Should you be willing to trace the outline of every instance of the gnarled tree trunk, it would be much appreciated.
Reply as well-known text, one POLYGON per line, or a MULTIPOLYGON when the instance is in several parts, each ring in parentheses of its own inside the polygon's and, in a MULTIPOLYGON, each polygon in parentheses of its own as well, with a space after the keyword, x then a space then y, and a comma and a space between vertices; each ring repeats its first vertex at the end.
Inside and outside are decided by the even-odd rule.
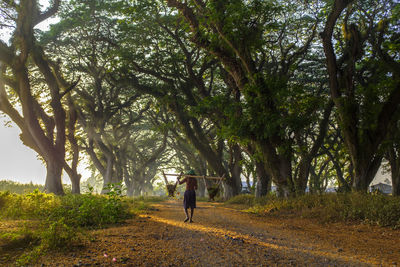
POLYGON ((46 172, 45 190, 46 192, 53 193, 57 195, 63 195, 64 193, 61 180, 61 176, 63 168, 63 164, 61 164, 54 160, 48 160, 50 161, 46 161, 46 166, 47 174, 46 172))
POLYGON ((265 196, 270 192, 271 188, 271 180, 270 176, 266 171, 264 162, 257 161, 255 162, 256 168, 257 180, 255 194, 256 197, 260 197, 265 196))

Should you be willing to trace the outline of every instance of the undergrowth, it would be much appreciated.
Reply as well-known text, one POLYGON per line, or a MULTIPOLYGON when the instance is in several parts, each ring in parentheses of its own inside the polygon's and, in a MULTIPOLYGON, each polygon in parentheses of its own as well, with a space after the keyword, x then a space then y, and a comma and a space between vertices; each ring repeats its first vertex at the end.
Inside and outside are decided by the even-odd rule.
POLYGON ((271 214, 279 214, 279 212, 292 212, 302 217, 309 218, 314 218, 321 222, 350 221, 355 221, 384 226, 389 226, 395 228, 400 228, 400 197, 396 197, 377 194, 347 193, 349 194, 342 194, 306 195, 294 198, 282 199, 272 195, 260 198, 256 198, 252 195, 240 195, 233 198, 226 202, 227 205, 236 206, 249 212, 260 215, 271 214))
POLYGON ((64 196, 58 196, 42 193, 36 190, 31 193, 21 195, 8 192, 0 192, 0 220, 10 220, 22 222, 17 228, 0 232, 0 243, 5 244, 0 249, 1 250, 13 249, 15 247, 23 248, 25 252, 17 260, 16 265, 26 265, 33 262, 48 251, 64 249, 68 248, 81 244, 84 240, 88 229, 101 228, 111 224, 120 223, 138 213, 151 209, 151 203, 162 201, 162 198, 149 197, 129 198, 121 196, 121 191, 118 186, 110 186, 108 195, 95 195, 90 192, 82 195, 76 195, 68 194, 64 196))

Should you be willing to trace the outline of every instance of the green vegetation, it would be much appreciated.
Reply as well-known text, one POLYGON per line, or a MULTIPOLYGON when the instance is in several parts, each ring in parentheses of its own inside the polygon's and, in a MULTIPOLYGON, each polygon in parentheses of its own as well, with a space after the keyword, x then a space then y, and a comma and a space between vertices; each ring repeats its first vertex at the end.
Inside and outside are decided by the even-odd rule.
MULTIPOLYGON (((312 193, 324 192, 327 185, 334 184, 342 191, 367 192, 369 185, 382 164, 391 170, 392 195, 400 195, 399 121, 400 117, 399 6, 396 0, 373 1, 301 1, 297 0, 283 1, 238 0, 232 1, 163 0, 55 1, 46 9, 36 1, 6 1, 0 5, 1 30, 8 32, 0 42, 0 111, 21 129, 21 141, 36 152, 46 165, 45 191, 60 195, 64 194, 61 176, 64 171, 71 179, 71 193, 80 194, 81 176, 78 171, 79 161, 85 157, 92 184, 125 183, 127 196, 136 196, 152 192, 162 170, 183 171, 190 168, 199 174, 225 176, 222 197, 228 199, 240 193, 242 174, 253 187, 257 196, 267 196, 272 181, 281 197, 302 196, 308 187, 312 193), (45 31, 37 30, 37 24, 52 16, 57 16, 60 20, 45 31)), ((211 187, 202 181, 198 188, 211 187)))
POLYGON ((341 194, 305 195, 300 197, 285 199, 281 199, 272 195, 260 198, 256 198, 251 195, 239 195, 229 200, 226 204, 255 214, 262 215, 284 214, 288 213, 306 218, 314 218, 321 222, 350 221, 362 222, 382 226, 388 226, 396 228, 400 228, 400 198, 378 194, 345 193, 347 194, 341 194))
MULTIPOLYGON (((399 30, 400 6, 396 0, 331 1, 191 0, 145 0, 137 1, 115 0, 100 1, 54 0, 46 8, 36 0, 0 1, 0 113, 18 126, 22 143, 34 151, 46 166, 47 171, 44 188, 32 184, 26 187, 12 182, 0 182, 0 190, 9 191, 0 195, 0 219, 25 221, 19 231, 7 231, 0 239, 11 244, 26 243, 31 252, 20 259, 20 264, 25 264, 47 250, 79 243, 84 230, 119 223, 141 211, 151 209, 151 203, 162 199, 131 199, 122 197, 122 189, 129 196, 163 193, 164 185, 155 185, 163 171, 174 170, 179 174, 190 168, 200 175, 224 176, 222 187, 206 179, 199 179, 199 196, 207 191, 211 200, 232 198, 228 204, 245 206, 250 213, 269 214, 280 211, 306 217, 317 217, 321 221, 354 220, 399 228, 400 164, 400 38, 399 30), (367 194, 369 186, 381 167, 391 174, 393 197, 367 194), (84 159, 91 176, 84 185, 78 169, 84 159), (333 184, 341 192, 361 192, 357 194, 319 195, 333 184), (59 20, 43 32, 38 25, 54 15, 59 20), (241 193, 243 175, 248 189, 257 196, 235 196, 241 193), (67 189, 62 183, 62 173, 69 175, 71 187, 67 189), (272 182, 276 187, 277 197, 270 194, 272 182), (103 194, 94 196, 93 187, 103 194)), ((164 176, 171 197, 177 188, 164 176)))
POLYGON ((63 249, 81 244, 85 238, 83 234, 85 230, 95 228, 101 228, 111 224, 120 223, 127 219, 132 217, 141 212, 151 209, 151 203, 162 201, 162 198, 152 197, 128 198, 121 196, 119 189, 111 186, 108 195, 95 195, 91 193, 79 195, 68 194, 64 196, 57 196, 53 194, 48 194, 42 193, 36 190, 31 193, 21 195, 8 192, 0 192, 0 220, 8 221, 12 219, 12 227, 0 234, 0 243, 5 245, 1 248, 4 250, 16 248, 24 248, 25 253, 20 256, 16 262, 20 265, 24 265, 35 260, 41 255, 51 250, 58 249, 63 249))
POLYGON ((12 193, 22 194, 27 193, 29 193, 37 189, 40 191, 43 191, 44 187, 43 185, 33 184, 32 182, 28 184, 22 184, 17 182, 6 180, 1 180, 0 183, 0 191, 8 191, 12 193))

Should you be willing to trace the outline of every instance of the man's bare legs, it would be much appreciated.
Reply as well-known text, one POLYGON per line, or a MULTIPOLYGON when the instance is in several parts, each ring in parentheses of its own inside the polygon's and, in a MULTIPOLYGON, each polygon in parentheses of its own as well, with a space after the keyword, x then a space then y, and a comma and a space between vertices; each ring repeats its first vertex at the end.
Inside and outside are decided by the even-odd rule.
POLYGON ((191 208, 190 217, 191 218, 189 218, 188 209, 184 209, 184 210, 186 217, 184 221, 185 222, 189 221, 190 219, 190 223, 191 223, 193 222, 192 217, 193 219, 194 208, 191 208))
POLYGON ((185 222, 187 222, 189 220, 188 209, 187 208, 185 209, 184 210, 186 217, 184 221, 185 222))
POLYGON ((194 211, 194 208, 191 208, 190 221, 191 224, 193 221, 192 219, 194 211))

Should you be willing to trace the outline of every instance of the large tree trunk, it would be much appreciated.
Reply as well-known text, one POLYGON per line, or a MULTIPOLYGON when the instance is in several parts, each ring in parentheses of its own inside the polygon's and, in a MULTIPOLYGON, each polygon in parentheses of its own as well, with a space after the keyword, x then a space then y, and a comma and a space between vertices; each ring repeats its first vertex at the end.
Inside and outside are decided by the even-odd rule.
POLYGON ((235 192, 235 188, 231 186, 224 182, 223 184, 222 182, 223 192, 223 196, 224 200, 227 200, 235 196, 236 195, 238 195, 235 192))
POLYGON ((392 195, 395 196, 400 196, 400 174, 398 170, 396 173, 393 173, 392 171, 392 195))
POLYGON ((204 179, 198 179, 198 187, 197 192, 199 197, 205 197, 205 194, 206 186, 203 180, 204 179))
POLYGON ((104 194, 108 193, 109 191, 108 186, 109 188, 109 185, 115 182, 113 178, 114 170, 113 172, 114 167, 114 163, 112 157, 108 156, 110 157, 107 157, 107 165, 106 169, 105 174, 103 177, 104 179, 103 188, 101 193, 104 194))
POLYGON ((128 197, 132 197, 134 195, 134 191, 132 187, 133 186, 127 186, 127 195, 128 197))
POLYGON ((224 200, 227 200, 239 194, 241 190, 241 184, 240 173, 232 173, 231 179, 228 180, 222 183, 223 187, 223 192, 224 200))
POLYGON ((298 174, 295 181, 295 189, 296 195, 304 195, 304 194, 306 190, 309 178, 310 169, 311 163, 311 159, 309 158, 302 158, 300 161, 298 174))
POLYGON ((80 185, 81 175, 79 174, 75 171, 70 171, 73 169, 70 169, 64 168, 68 174, 70 178, 72 187, 72 194, 80 194, 80 185))
POLYGON ((387 154, 386 152, 386 157, 389 162, 391 170, 392 188, 392 195, 395 196, 400 196, 400 159, 398 154, 396 151, 398 150, 397 145, 389 148, 387 154))
POLYGON ((272 180, 277 186, 277 193, 278 197, 286 198, 293 194, 292 175, 292 169, 291 160, 289 155, 278 155, 275 148, 266 142, 262 144, 262 150, 266 160, 266 169, 271 176, 272 180))
POLYGON ((263 162, 256 161, 255 163, 256 167, 257 181, 255 193, 255 196, 258 197, 266 196, 270 191, 271 189, 271 179, 266 170, 263 162))
POLYGON ((64 165, 59 163, 53 159, 53 160, 46 161, 46 167, 47 171, 45 185, 45 191, 51 193, 53 193, 57 195, 62 195, 65 193, 64 192, 61 180, 63 166, 64 165))
POLYGON ((144 190, 144 185, 143 181, 140 180, 136 182, 136 185, 134 189, 134 196, 141 196, 144 190))
POLYGON ((227 179, 223 184, 224 192, 224 199, 227 200, 240 193, 241 191, 242 186, 241 181, 241 166, 240 162, 242 158, 241 152, 241 148, 237 145, 233 145, 230 150, 230 152, 229 170, 231 174, 231 179, 227 179))
POLYGON ((371 183, 375 176, 381 164, 383 156, 377 156, 371 161, 366 161, 358 159, 353 159, 354 169, 354 174, 355 172, 353 183, 353 188, 355 191, 366 192, 368 191, 369 184, 371 183))
POLYGON ((71 178, 72 190, 72 194, 80 194, 80 183, 81 175, 77 174, 79 175, 73 177, 69 177, 71 178))

